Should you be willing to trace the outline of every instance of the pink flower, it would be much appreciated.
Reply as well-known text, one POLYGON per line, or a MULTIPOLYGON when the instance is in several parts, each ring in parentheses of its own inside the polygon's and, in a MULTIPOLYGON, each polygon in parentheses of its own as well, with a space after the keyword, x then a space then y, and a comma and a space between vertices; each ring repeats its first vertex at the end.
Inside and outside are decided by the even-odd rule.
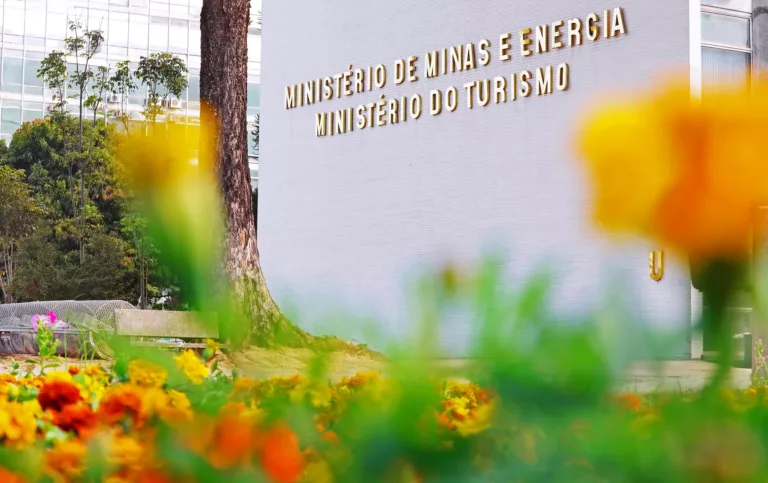
POLYGON ((32 319, 32 327, 35 332, 39 331, 38 330, 38 322, 39 315, 35 315, 32 319))
POLYGON ((56 315, 54 311, 49 311, 47 314, 49 323, 50 325, 54 325, 57 319, 56 315))

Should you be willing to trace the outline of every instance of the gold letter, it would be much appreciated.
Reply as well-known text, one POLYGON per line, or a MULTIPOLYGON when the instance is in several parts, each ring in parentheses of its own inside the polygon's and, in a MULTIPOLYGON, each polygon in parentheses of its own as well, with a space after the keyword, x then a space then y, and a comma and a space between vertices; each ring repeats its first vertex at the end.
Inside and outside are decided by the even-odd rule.
POLYGON ((511 37, 511 33, 505 33, 500 36, 500 57, 501 61, 506 61, 512 58, 511 54, 508 52, 511 48, 511 46, 508 42, 511 37))
POLYGON ((614 14, 612 26, 611 31, 611 37, 618 35, 626 34, 625 21, 624 23, 623 9, 619 7, 614 9, 614 14))
POLYGON ((417 67, 416 62, 419 58, 416 56, 409 56, 407 63, 407 73, 409 82, 414 82, 418 80, 418 76, 416 74, 417 67))
POLYGON ((475 87, 476 82, 469 82, 471 83, 466 83, 464 86, 467 92, 467 107, 470 109, 474 108, 473 107, 473 91, 475 87))
POLYGON ((533 42, 528 36, 531 32, 531 28, 527 28, 520 31, 521 55, 524 57, 532 55, 532 51, 527 47, 533 42))
POLYGON ((285 105, 286 109, 291 109, 296 107, 296 96, 297 86, 293 85, 285 88, 285 105))
POLYGON ((569 66, 567 63, 563 63, 558 65, 557 72, 557 89, 560 91, 564 91, 568 89, 569 85, 569 66))
POLYGON ((553 71, 552 66, 549 66, 545 68, 538 68, 536 73, 537 83, 537 95, 540 96, 543 94, 552 94, 552 73, 553 71))
POLYGON ((487 106, 491 99, 491 92, 490 79, 486 79, 481 81, 477 81, 477 93, 478 103, 482 106, 487 106))
POLYGON ((394 81, 395 85, 401 85, 405 80, 405 61, 401 59, 395 60, 395 69, 394 81))
POLYGON ((430 93, 430 115, 434 116, 439 115, 442 111, 442 92, 439 90, 432 90, 430 93))
POLYGON ((346 115, 347 111, 344 109, 336 112, 335 117, 335 127, 331 129, 337 134, 341 134, 346 133, 347 121, 346 115))
POLYGON ((462 55, 463 50, 461 46, 456 47, 451 47, 451 67, 450 71, 453 73, 457 71, 457 67, 460 72, 463 68, 462 55))
POLYGON ((492 43, 486 39, 479 42, 479 48, 483 55, 480 59, 479 62, 481 66, 487 66, 490 62, 491 58, 491 54, 489 50, 488 50, 492 43))
POLYGON ((582 23, 580 19, 576 18, 569 21, 569 47, 577 46, 582 44, 582 35, 581 31, 582 27, 582 23))
POLYGON ((599 18, 597 14, 592 13, 587 16, 587 38, 592 41, 597 40, 599 33, 599 18))
POLYGON ((520 94, 523 97, 528 97, 531 93, 532 90, 529 82, 528 82, 532 75, 529 71, 525 70, 527 71, 523 71, 519 74, 521 87, 520 94))
POLYGON ((554 23, 552 27, 552 47, 556 49, 562 48, 563 44, 560 38, 562 34, 560 30, 564 26, 564 21, 561 20, 554 23))
POLYGON ((449 111, 453 112, 457 109, 458 105, 458 91, 456 87, 452 86, 446 90, 446 106, 449 111))
POLYGON ((437 51, 436 51, 426 53, 425 74, 427 78, 438 77, 438 59, 439 55, 437 51))
POLYGON ((537 34, 536 36, 537 40, 536 45, 537 43, 537 53, 548 52, 548 25, 542 25, 537 28, 537 34))
POLYGON ((314 92, 315 94, 315 88, 314 81, 309 81, 305 83, 304 92, 304 104, 309 105, 314 104, 315 100, 314 92))
POLYGON ((327 132, 326 129, 327 117, 327 113, 320 113, 316 115, 316 136, 319 137, 326 136, 327 132))
POLYGON ((659 250, 650 253, 649 260, 649 272, 650 278, 654 281, 659 282, 663 279, 664 273, 664 252, 659 250))
POLYGON ((496 104, 503 103, 507 103, 507 81, 505 77, 495 77, 495 87, 494 91, 496 104))

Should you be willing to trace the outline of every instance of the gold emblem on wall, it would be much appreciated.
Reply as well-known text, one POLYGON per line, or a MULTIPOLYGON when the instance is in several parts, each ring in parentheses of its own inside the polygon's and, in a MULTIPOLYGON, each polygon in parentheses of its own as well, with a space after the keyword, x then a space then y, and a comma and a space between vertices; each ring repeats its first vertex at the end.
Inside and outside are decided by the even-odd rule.
POLYGON ((664 252, 660 250, 656 250, 651 252, 649 256, 649 275, 652 280, 657 282, 661 281, 664 275, 664 252))

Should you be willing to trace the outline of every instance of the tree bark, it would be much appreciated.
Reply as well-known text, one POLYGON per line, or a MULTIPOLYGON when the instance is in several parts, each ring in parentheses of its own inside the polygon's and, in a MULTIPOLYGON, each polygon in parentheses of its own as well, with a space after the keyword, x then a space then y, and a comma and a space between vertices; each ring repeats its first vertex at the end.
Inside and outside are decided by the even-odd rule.
POLYGON ((250 341, 259 345, 272 345, 276 343, 291 345, 303 345, 306 334, 290 325, 280 312, 270 294, 260 266, 251 194, 250 175, 248 162, 247 95, 247 35, 250 13, 250 0, 204 0, 201 16, 201 71, 200 82, 202 131, 200 157, 201 166, 209 162, 218 174, 226 215, 226 241, 224 267, 234 293, 242 303, 250 324, 248 337, 250 341))

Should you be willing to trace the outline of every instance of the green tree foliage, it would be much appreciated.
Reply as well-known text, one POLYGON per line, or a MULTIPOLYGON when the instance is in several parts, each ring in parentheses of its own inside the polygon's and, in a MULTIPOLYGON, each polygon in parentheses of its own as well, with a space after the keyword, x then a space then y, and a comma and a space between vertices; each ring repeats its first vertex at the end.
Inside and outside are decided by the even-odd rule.
POLYGON ((30 187, 24 181, 24 171, 14 169, 9 166, 0 165, 0 300, 7 302, 13 301, 9 288, 14 280, 18 250, 21 239, 33 233, 36 219, 42 212, 41 208, 33 198, 30 187))
MULTIPOLYGON (((79 165, 68 162, 72 151, 76 151, 79 143, 79 118, 57 113, 44 119, 24 124, 15 134, 0 164, 15 173, 38 205, 46 208, 24 223, 30 229, 14 248, 14 270, 9 292, 15 301, 63 299, 121 299, 147 306, 158 303, 161 299, 179 299, 171 273, 157 263, 157 254, 150 240, 142 235, 141 222, 131 211, 130 196, 124 185, 122 172, 114 156, 122 138, 115 125, 100 118, 83 126, 83 144, 89 158, 89 168, 82 178, 85 184, 80 186, 79 165), (85 223, 81 223, 73 208, 79 203, 71 193, 82 189, 86 202, 80 213, 85 223), (80 240, 83 240, 83 258, 80 262, 80 240)), ((0 200, 6 191, 0 185, 0 200)))
POLYGON ((180 97, 182 93, 188 86, 187 74, 188 70, 183 60, 169 53, 154 53, 147 57, 142 56, 135 72, 136 77, 148 88, 148 100, 144 115, 147 121, 156 122, 157 117, 164 114, 168 105, 169 96, 180 97))
POLYGON ((41 65, 37 72, 37 76, 42 79, 48 88, 54 91, 53 99, 55 102, 55 108, 60 112, 64 112, 66 105, 66 91, 68 76, 66 57, 66 53, 58 50, 54 50, 41 61, 41 65))
POLYGON ((105 119, 108 113, 106 107, 105 97, 106 93, 114 91, 114 82, 111 73, 111 68, 108 66, 98 66, 93 78, 92 92, 87 98, 84 103, 85 107, 93 111, 93 122, 97 122, 97 117, 100 111, 105 119))
POLYGON ((138 86, 134 83, 129 61, 123 61, 115 63, 115 68, 110 81, 112 88, 112 93, 118 95, 119 108, 113 111, 114 116, 122 125, 127 134, 129 130, 128 120, 129 122, 128 107, 128 96, 134 92, 138 86))
POLYGON ((105 41, 103 30, 85 28, 80 18, 69 22, 64 51, 53 51, 42 60, 37 75, 54 94, 55 108, 45 119, 23 124, 8 146, 0 140, 0 244, 3 248, 0 269, 0 303, 13 297, 16 301, 79 298, 100 299, 119 298, 146 306, 161 302, 174 307, 183 306, 173 274, 158 262, 158 251, 143 229, 146 222, 131 210, 131 194, 127 193, 115 155, 123 136, 129 134, 128 98, 137 88, 134 76, 148 87, 149 97, 144 118, 154 123, 166 113, 170 96, 180 97, 187 86, 187 67, 181 59, 167 53, 155 53, 141 59, 135 73, 127 60, 113 66, 93 66, 93 60, 105 41), (69 116, 68 100, 77 104, 76 116, 69 116), (84 123, 87 109, 93 113, 92 122, 84 123), (124 135, 117 131, 117 125, 124 127, 124 135))
POLYGON ((19 253, 19 267, 10 290, 15 300, 19 301, 85 299, 98 300, 118 299, 135 301, 136 297, 137 273, 130 257, 131 250, 129 244, 120 238, 104 232, 97 232, 85 240, 86 256, 83 263, 79 263, 79 255, 76 244, 71 243, 71 239, 57 230, 55 221, 46 220, 35 234, 25 240, 19 253))

